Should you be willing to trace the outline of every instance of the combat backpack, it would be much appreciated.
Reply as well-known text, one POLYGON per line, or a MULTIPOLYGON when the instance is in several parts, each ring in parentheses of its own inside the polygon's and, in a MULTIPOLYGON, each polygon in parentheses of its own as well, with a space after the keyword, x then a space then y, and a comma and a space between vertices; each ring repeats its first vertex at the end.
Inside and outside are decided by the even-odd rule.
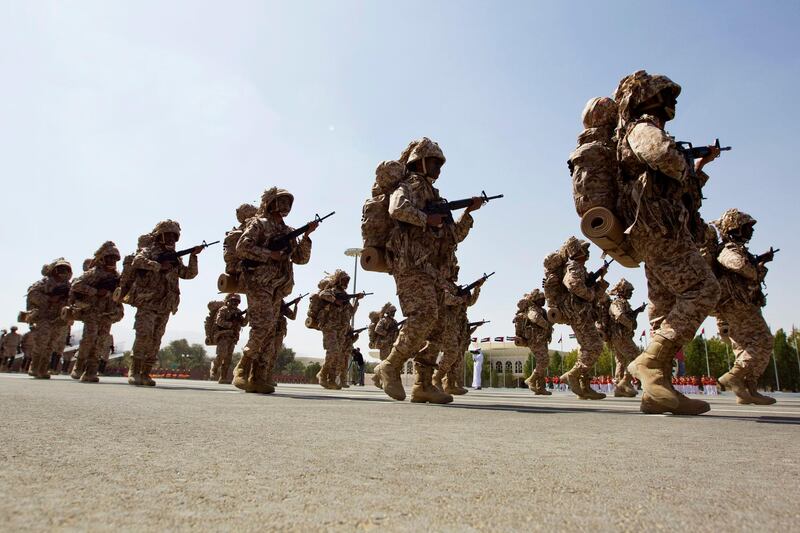
POLYGON ((527 317, 527 309, 525 310, 521 310, 517 312, 513 320, 515 328, 515 339, 514 341, 516 346, 526 346, 529 340, 529 321, 527 317))
POLYGON ((228 232, 227 232, 223 241, 223 257, 225 265, 225 273, 232 276, 237 276, 241 270, 241 260, 236 253, 236 247, 243 233, 243 229, 236 228, 228 232))
POLYGON ((361 258, 362 267, 366 270, 380 272, 388 272, 390 262, 386 256, 385 248, 395 224, 389 213, 389 204, 391 195, 406 175, 405 165, 397 161, 382 161, 376 169, 376 178, 372 188, 372 196, 366 200, 363 206, 361 228, 363 244, 363 250, 361 258))
POLYGON ((129 254, 123 259, 121 272, 118 286, 115 290, 112 297, 115 302, 120 303, 126 302, 125 298, 132 288, 136 272, 132 265, 135 254, 129 254))
POLYGON ((205 344, 211 346, 216 344, 216 340, 215 338, 219 328, 216 323, 216 319, 219 311, 226 303, 223 301, 212 301, 208 303, 209 313, 205 319, 204 323, 205 333, 205 344))
POLYGON ((375 329, 382 316, 380 313, 374 311, 369 314, 370 322, 368 327, 369 349, 377 349, 377 335, 375 329))

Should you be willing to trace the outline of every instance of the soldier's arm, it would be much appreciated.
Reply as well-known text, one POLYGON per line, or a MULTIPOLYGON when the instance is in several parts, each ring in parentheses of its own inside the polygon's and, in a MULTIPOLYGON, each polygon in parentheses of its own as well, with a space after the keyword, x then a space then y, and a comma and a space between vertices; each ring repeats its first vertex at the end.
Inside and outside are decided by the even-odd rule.
POLYGON ((391 194, 389 205, 389 213, 391 218, 417 226, 424 227, 427 225, 427 214, 412 203, 407 184, 402 184, 391 194))
POLYGON ((533 323, 539 327, 545 329, 549 327, 549 323, 546 318, 543 312, 538 309, 531 309, 528 313, 527 318, 533 323))
POLYGON ((470 213, 464 211, 454 226, 454 231, 457 242, 462 242, 467 236, 474 224, 474 220, 470 213))
POLYGON ((477 301, 480 295, 481 286, 478 286, 473 289, 468 297, 467 301, 467 305, 469 306, 473 306, 477 301))
POLYGON ((97 290, 92 286, 93 282, 96 282, 90 272, 86 272, 72 281, 70 290, 76 294, 87 296, 93 296, 97 294, 97 290))
POLYGON ((307 264, 311 259, 312 242, 309 236, 303 235, 292 250, 291 261, 296 264, 301 265, 307 264))
POLYGON ((456 306, 460 305, 464 303, 463 297, 457 295, 455 288, 449 288, 449 287, 444 290, 444 294, 443 301, 446 306, 456 306))
POLYGON ((336 291, 333 289, 323 289, 319 294, 320 299, 326 302, 331 303, 336 303, 336 291))
POLYGON ((295 320, 297 315, 297 313, 298 307, 296 303, 295 305, 289 307, 285 309, 283 313, 287 318, 291 320, 295 320))
POLYGON ((47 307, 49 300, 47 295, 44 290, 44 285, 37 283, 29 289, 27 297, 29 310, 43 308, 47 307))
POLYGON ((381 336, 387 336, 388 332, 387 318, 381 318, 377 323, 374 330, 376 335, 381 336))
POLYGON ((260 242, 266 242, 267 240, 263 234, 263 230, 259 218, 253 218, 248 221, 244 230, 236 245, 236 255, 242 259, 248 259, 261 262, 266 262, 270 259, 271 253, 267 248, 259 245, 260 242))
POLYGON ((631 311, 629 306, 619 300, 615 300, 611 305, 609 309, 609 315, 618 323, 619 323, 628 329, 633 329, 635 325, 631 318, 631 311))
POLYGON ((179 259, 179 277, 183 279, 191 279, 195 278, 198 274, 198 258, 196 254, 192 253, 189 257, 188 265, 184 265, 179 259))
POLYGON ((586 270, 582 265, 575 261, 569 261, 563 281, 564 286, 573 294, 586 301, 592 301, 595 297, 595 293, 591 288, 587 287, 585 282, 586 276, 586 270))
POLYGON ((135 269, 140 270, 161 271, 161 264, 149 257, 149 251, 145 249, 138 252, 134 255, 131 265, 135 269))
POLYGON ((717 258, 718 262, 723 268, 754 281, 758 279, 758 271, 755 265, 753 265, 742 249, 732 245, 726 245, 722 250, 717 258))
POLYGON ((691 170, 685 158, 681 155, 673 141, 664 130, 650 123, 645 122, 636 124, 627 137, 628 143, 638 159, 651 168, 659 171, 669 177, 683 183, 687 181, 691 174, 691 170))
POLYGON ((221 308, 217 313, 215 320, 216 326, 226 329, 232 329, 236 326, 231 319, 230 313, 229 313, 226 308, 221 308))
POLYGON ((471 335, 481 326, 476 325, 469 328, 469 335, 471 338, 471 335))

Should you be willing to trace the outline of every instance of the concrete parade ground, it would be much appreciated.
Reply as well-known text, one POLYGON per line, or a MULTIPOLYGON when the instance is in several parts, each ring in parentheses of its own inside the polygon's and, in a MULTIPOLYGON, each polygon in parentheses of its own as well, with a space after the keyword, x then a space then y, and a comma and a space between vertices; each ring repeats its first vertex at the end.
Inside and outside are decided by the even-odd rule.
POLYGON ((636 399, 610 398, 600 401, 581 401, 566 392, 539 398, 524 390, 475 390, 446 406, 394 402, 372 386, 330 391, 308 385, 280 385, 274 395, 245 394, 227 385, 199 381, 159 380, 156 388, 131 387, 121 378, 101 378, 101 384, 82 384, 62 375, 44 382, 13 373, 0 376, 0 531, 107 530, 143 531, 210 530, 253 531, 284 530, 490 531, 597 530, 792 531, 800 524, 800 396, 780 393, 774 406, 737 406, 730 393, 711 399, 712 411, 700 417, 641 416, 636 399))

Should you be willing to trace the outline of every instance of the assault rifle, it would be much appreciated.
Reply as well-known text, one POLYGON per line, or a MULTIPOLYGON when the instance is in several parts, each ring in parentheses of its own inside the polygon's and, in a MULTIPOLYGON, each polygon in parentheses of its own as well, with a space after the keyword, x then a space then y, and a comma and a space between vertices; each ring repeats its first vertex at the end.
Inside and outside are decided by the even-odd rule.
POLYGON ((115 277, 111 277, 113 278, 108 278, 103 280, 94 287, 95 289, 100 290, 105 290, 109 292, 113 292, 117 287, 119 283, 119 279, 115 277))
POLYGON ((360 328, 358 329, 354 329, 352 332, 352 334, 356 335, 368 329, 368 325, 367 327, 360 328))
POLYGON ((614 262, 614 259, 610 259, 612 260, 604 261, 603 267, 601 267, 596 271, 588 274, 586 280, 586 285, 589 286, 594 285, 599 279, 603 279, 607 273, 610 265, 614 262))
POLYGON ((208 243, 204 240, 200 245, 177 251, 170 251, 164 252, 158 255, 155 260, 160 263, 168 262, 173 263, 177 262, 178 258, 182 257, 189 254, 193 252, 193 250, 199 246, 206 248, 210 246, 214 245, 220 242, 219 240, 208 243))
MULTIPOLYGON (((467 208, 472 204, 473 198, 468 198, 464 199, 451 201, 440 200, 429 203, 422 211, 429 215, 436 214, 443 216, 446 223, 453 223, 452 211, 467 208)), ((487 196, 484 190, 479 197, 483 204, 495 199, 504 198, 503 194, 492 196, 487 196)))
POLYGON ((490 320, 481 320, 483 321, 470 322, 468 323, 468 327, 472 328, 477 326, 478 327, 491 322, 490 320))
POLYGON ((641 306, 637 308, 632 310, 632 313, 635 318, 637 316, 647 307, 647 303, 646 302, 641 305, 641 306))
POLYGON ((694 147, 691 142, 685 141, 676 141, 675 143, 678 150, 685 159, 693 174, 694 172, 694 160, 708 156, 714 147, 722 151, 730 151, 732 147, 721 147, 719 139, 716 139, 714 145, 710 145, 694 147))
POLYGON ((245 310, 237 310, 237 318, 239 319, 243 319, 248 312, 248 309, 243 309, 245 310))
POLYGON ((407 319, 408 318, 404 318, 403 320, 397 323, 398 328, 400 328, 406 323, 407 319))
POLYGON ((781 250, 779 249, 774 249, 770 246, 770 250, 764 253, 759 255, 754 258, 756 264, 765 263, 769 262, 774 260, 774 255, 781 250))
POLYGON ((282 304, 283 308, 287 309, 292 306, 300 302, 303 298, 309 294, 310 293, 305 293, 288 302, 286 302, 282 304))
POLYGON ((318 224, 322 222, 326 219, 335 214, 335 211, 321 217, 317 214, 316 214, 313 221, 306 224, 285 235, 273 238, 267 245, 267 249, 271 251, 284 251, 289 247, 290 243, 294 243, 295 239, 307 232, 311 225, 315 223, 318 224))
POLYGON ((70 288, 70 283, 64 283, 55 286, 48 294, 48 296, 64 296, 69 294, 70 288))
POLYGON ((336 299, 342 301, 348 301, 354 298, 361 298, 370 295, 375 294, 371 292, 369 293, 363 291, 359 293, 349 294, 345 293, 336 295, 336 299))
POLYGON ((459 296, 464 296, 470 293, 470 291, 487 280, 487 279, 495 274, 495 271, 490 274, 485 274, 481 278, 465 286, 459 286, 457 294, 459 296))

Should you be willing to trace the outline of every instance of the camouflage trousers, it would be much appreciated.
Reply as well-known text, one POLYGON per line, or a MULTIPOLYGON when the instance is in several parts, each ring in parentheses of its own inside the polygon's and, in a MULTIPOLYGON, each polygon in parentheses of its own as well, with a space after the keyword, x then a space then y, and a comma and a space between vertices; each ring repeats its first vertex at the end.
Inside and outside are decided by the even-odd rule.
POLYGON ((439 371, 446 373, 457 363, 459 356, 463 356, 464 351, 463 334, 464 330, 467 326, 467 318, 452 307, 445 306, 444 329, 442 336, 442 349, 443 355, 438 364, 439 371))
POLYGON ((157 361, 157 356, 170 314, 169 311, 159 311, 143 308, 139 308, 136 313, 134 322, 135 338, 132 350, 132 359, 143 361, 145 364, 154 365, 157 361))
POLYGON ((535 368, 532 372, 538 376, 546 376, 549 363, 549 351, 547 341, 546 339, 533 339, 528 342, 528 347, 534 356, 535 364, 535 368))
POLYGON ((614 354, 616 365, 614 378, 618 382, 622 381, 628 373, 627 368, 628 364, 639 355, 640 351, 634 342, 632 337, 619 335, 612 335, 609 340, 609 344, 614 354))
POLYGON ((381 344, 378 346, 379 352, 379 357, 381 361, 385 360, 389 355, 391 352, 393 344, 381 344))
POLYGON ((323 347, 326 353, 325 359, 321 370, 324 375, 328 375, 331 381, 335 381, 336 379, 344 369, 349 356, 349 352, 352 345, 348 343, 347 329, 336 328, 326 329, 322 329, 323 339, 323 347))
POLYGON ((752 304, 747 304, 731 298, 718 307, 716 314, 718 319, 726 321, 729 325, 729 335, 736 359, 735 364, 747 370, 751 376, 758 378, 763 374, 769 364, 772 352, 774 340, 767 324, 763 317, 761 308, 752 304))
POLYGON ((663 237, 648 234, 636 225, 631 235, 631 242, 639 255, 644 259, 650 304, 648 308, 651 327, 654 333, 674 342, 678 347, 687 343, 694 337, 699 326, 716 305, 720 292, 719 284, 710 267, 701 255, 688 230, 683 230, 675 237, 663 237))
POLYGON ((422 272, 413 272, 408 274, 395 275, 396 288, 402 312, 406 319, 405 325, 400 331, 393 348, 393 357, 398 357, 402 363, 413 357, 417 363, 428 366, 435 365, 440 349, 442 339, 443 327, 442 321, 444 308, 442 295, 433 277, 422 272))
MULTIPOLYGON (((227 369, 231 363, 233 352, 238 341, 238 334, 229 334, 219 335, 216 340, 216 357, 212 364, 218 371, 227 373, 227 369)), ((223 375, 220 373, 219 379, 226 379, 228 375, 223 375)))
MULTIPOLYGON (((83 320, 83 333, 81 338, 77 357, 77 361, 83 364, 85 370, 89 370, 89 374, 96 373, 102 353, 108 354, 108 346, 103 345, 105 340, 110 332, 112 325, 112 321, 107 317, 88 317, 83 320)), ((65 367, 69 366, 65 361, 65 367)))
POLYGON ((287 323, 285 317, 282 316, 278 318, 276 332, 271 347, 266 355, 266 361, 265 368, 268 376, 272 376, 275 368, 278 354, 283 346, 283 342, 287 334, 287 323))
POLYGON ((277 325, 281 304, 281 298, 277 297, 271 293, 266 291, 247 292, 248 314, 250 332, 247 343, 243 351, 243 357, 250 357, 261 367, 265 366, 275 348, 275 338, 277 334, 277 325))
POLYGON ((603 341, 601 335, 597 329, 594 317, 584 313, 576 313, 567 318, 579 345, 580 351, 575 366, 581 369, 583 373, 588 372, 600 357, 603 347, 603 341))
POLYGON ((36 323, 36 328, 31 332, 32 344, 32 367, 36 368, 39 365, 44 365, 45 370, 53 353, 62 354, 66 343, 66 337, 70 326, 60 320, 53 320, 51 321, 41 321, 36 323))

